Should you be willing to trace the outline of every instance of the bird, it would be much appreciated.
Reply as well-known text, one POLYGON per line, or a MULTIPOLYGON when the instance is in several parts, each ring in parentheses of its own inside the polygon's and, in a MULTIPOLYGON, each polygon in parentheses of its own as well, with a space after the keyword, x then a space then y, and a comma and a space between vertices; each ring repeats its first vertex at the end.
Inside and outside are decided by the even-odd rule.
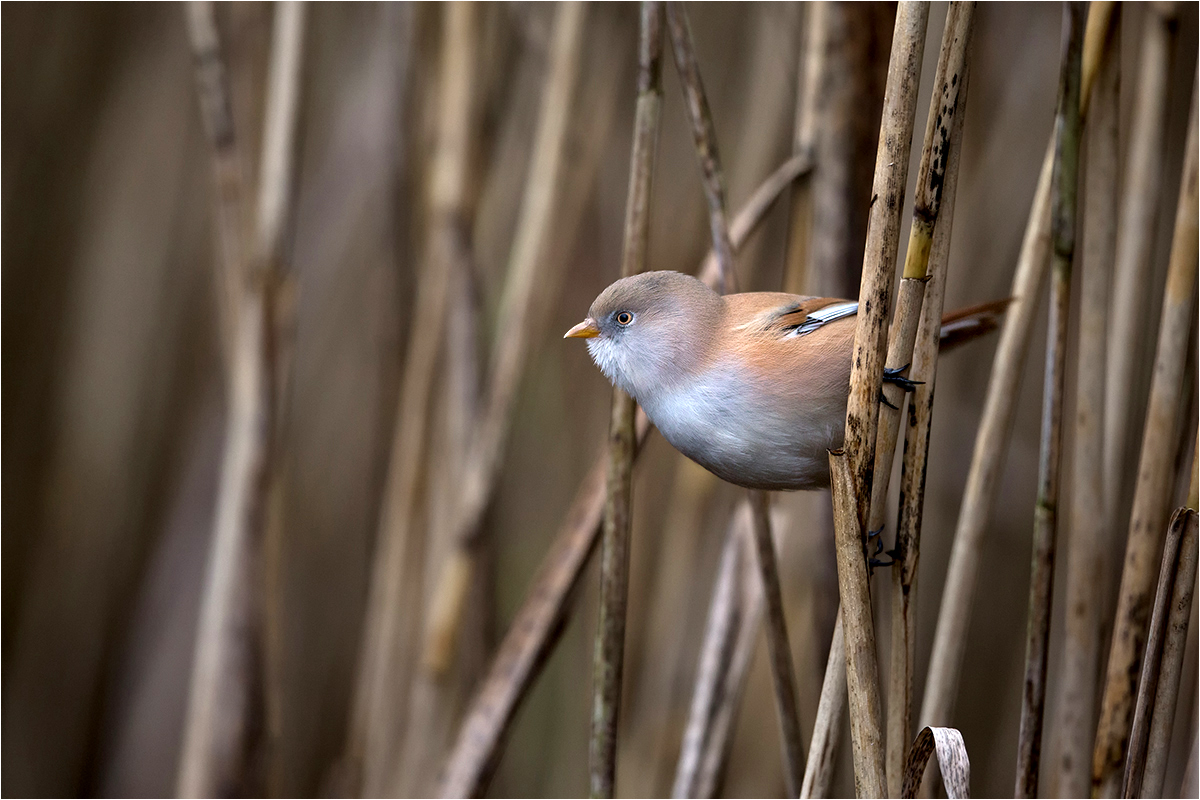
MULTIPOLYGON (((774 292, 750 292, 721 295, 693 276, 671 271, 650 271, 617 280, 597 295, 584 320, 567 331, 564 338, 585 338, 590 357, 610 382, 631 396, 672 446, 720 478, 745 488, 765 490, 811 490, 829 487, 828 451, 842 447, 858 301, 774 292)), ((1007 299, 945 315, 941 335, 942 348, 965 342, 997 327, 1007 299)), ((896 371, 885 371, 885 378, 910 389, 914 386, 896 371)))

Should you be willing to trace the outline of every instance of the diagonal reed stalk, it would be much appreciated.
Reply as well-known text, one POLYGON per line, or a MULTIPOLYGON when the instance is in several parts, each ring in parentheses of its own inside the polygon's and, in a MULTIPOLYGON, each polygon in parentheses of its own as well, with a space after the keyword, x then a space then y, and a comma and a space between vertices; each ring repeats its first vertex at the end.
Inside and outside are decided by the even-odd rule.
MULTIPOLYGON (((558 638, 558 623, 567 612, 571 595, 598 538, 605 497, 606 455, 594 464, 577 492, 554 544, 546 555, 465 716, 438 788, 443 797, 464 797, 480 793, 486 784, 513 716, 558 638)), ((736 251, 755 230, 784 191, 810 167, 806 158, 792 157, 765 179, 730 224, 730 238, 736 251)), ((700 266, 699 277, 711 287, 716 283, 719 269, 715 254, 710 252, 700 266)), ((637 416, 637 443, 643 441, 650 424, 640 410, 637 416)))
POLYGON ((456 258, 465 239, 476 79, 477 12, 469 3, 456 3, 446 6, 442 32, 440 89, 436 115, 436 135, 429 178, 431 215, 427 255, 419 276, 388 468, 380 512, 380 525, 373 564, 347 749, 347 762, 366 796, 384 795, 395 780, 396 757, 400 750, 409 682, 411 641, 419 631, 410 609, 420 606, 420 570, 423 560, 424 532, 417 528, 414 514, 419 502, 431 407, 432 386, 443 339, 456 258))
POLYGON ((1114 57, 1118 33, 1111 8, 1094 4, 1089 11, 1085 41, 1107 36, 1113 42, 1106 50, 1093 88, 1085 140, 1084 210, 1078 347, 1070 514, 1071 521, 1067 563, 1062 680, 1054 714, 1060 742, 1051 785, 1063 796, 1082 796, 1090 790, 1090 756, 1095 723, 1095 700, 1104 615, 1105 577, 1110 571, 1110 526, 1103 493, 1104 413, 1106 362, 1105 352, 1110 282, 1116 236, 1119 59, 1114 57))
POLYGON ((1066 356, 1075 237, 1080 136, 1080 79, 1086 8, 1083 3, 1073 2, 1063 5, 1062 57, 1055 127, 1055 159, 1051 194, 1052 278, 1043 399, 1038 488, 1035 510, 1024 676, 1017 761, 1016 797, 1036 798, 1039 778, 1056 545, 1060 460, 1063 432, 1062 420, 1066 378, 1066 356))
MULTIPOLYGON (((1182 549, 1185 544, 1195 548, 1196 513, 1186 508, 1178 508, 1171 518, 1164 543, 1161 564, 1147 638, 1129 742, 1129 751, 1124 768, 1122 797, 1129 798, 1148 796, 1143 792, 1152 716, 1161 710, 1157 708, 1158 691, 1162 689, 1163 700, 1170 708, 1158 722, 1161 737, 1168 739, 1179 687, 1179 667, 1182 662, 1182 649, 1185 645, 1195 573, 1195 556, 1182 549), (1177 611, 1177 599, 1182 625, 1175 638, 1173 651, 1169 656, 1165 644, 1177 611), (1177 582, 1177 576, 1189 579, 1181 583, 1177 582), (1164 672, 1173 672, 1160 682, 1164 672), (1171 716, 1171 721, 1166 723, 1165 716, 1171 716)), ((1158 793, 1150 796, 1161 794, 1161 769, 1165 762, 1167 741, 1159 741, 1157 751, 1161 757, 1156 765, 1158 793)))
POLYGON ((1154 589, 1154 564, 1162 543, 1170 497, 1177 424, 1181 403, 1180 388, 1187 365, 1188 343, 1195 303, 1197 260, 1197 169, 1196 92, 1194 87, 1184 161, 1147 414, 1130 525, 1093 757, 1092 794, 1114 797, 1119 790, 1134 708, 1134 701, 1154 589))
POLYGON ((268 509, 267 491, 272 482, 275 424, 279 405, 275 340, 275 293, 281 274, 284 233, 293 197, 292 173, 306 14, 302 4, 286 3, 275 9, 251 273, 237 279, 237 313, 229 369, 229 410, 213 537, 201 605, 176 791, 182 796, 253 793, 263 776, 255 774, 255 762, 262 745, 265 672, 263 550, 268 509))
POLYGON ((835 542, 845 642, 846 668, 857 793, 861 796, 884 796, 886 787, 881 706, 865 554, 864 527, 868 521, 880 394, 882 385, 890 303, 919 82, 929 8, 928 3, 912 2, 900 5, 894 31, 876 159, 873 196, 868 225, 853 352, 843 452, 830 453, 830 470, 834 501, 835 542))
MULTIPOLYGON (((592 725, 590 743, 590 789, 592 797, 615 797, 618 714, 620 710, 628 591, 633 462, 638 440, 635 428, 635 403, 629 395, 614 387, 609 436, 607 490, 602 533, 600 616, 596 637, 593 679, 592 725)), ((661 72, 663 9, 659 2, 644 2, 640 22, 638 88, 621 268, 623 278, 644 271, 648 244, 652 180, 661 114, 661 72)))
MULTIPOLYGON (((667 19, 676 64, 690 119, 708 205, 713 248, 720 266, 719 290, 722 294, 737 292, 737 281, 725 205, 724 181, 713 121, 695 54, 688 19, 682 2, 669 2, 667 6, 667 19)), ((768 496, 751 496, 756 548, 766 607, 767 635, 781 736, 785 782, 789 795, 797 795, 801 783, 803 756, 796 700, 795 678, 783 609, 776 555, 769 524, 768 496)))
MULTIPOLYGON (((1051 138, 1044 158, 1013 280, 1011 296, 995 357, 954 537, 946 581, 941 600, 919 722, 920 726, 945 726, 949 722, 958 687, 982 555, 983 540, 1007 450, 1009 436, 1035 312, 1050 253, 1050 193, 1055 147, 1051 138)), ((1105 36, 1084 41, 1083 64, 1097 64, 1106 42, 1105 36)), ((1080 97, 1087 97, 1096 73, 1084 70, 1080 97)))

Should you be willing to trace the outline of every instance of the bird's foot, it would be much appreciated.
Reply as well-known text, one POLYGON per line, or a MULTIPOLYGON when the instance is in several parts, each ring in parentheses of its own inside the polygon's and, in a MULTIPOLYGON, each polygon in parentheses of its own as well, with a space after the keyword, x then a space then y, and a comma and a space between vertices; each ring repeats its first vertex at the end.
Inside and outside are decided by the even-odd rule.
POLYGON ((898 559, 898 554, 896 549, 891 549, 883 552, 883 542, 881 536, 884 529, 881 528, 877 530, 868 532, 867 539, 867 556, 868 575, 872 574, 875 568, 888 567, 894 565, 898 559), (889 560, 885 561, 876 557, 881 553, 888 556, 889 560), (875 540, 875 548, 873 553, 870 552, 870 541, 875 540))
POLYGON ((901 374, 910 367, 910 363, 903 366, 894 368, 885 368, 883 372, 883 381, 898 386, 906 392, 911 392, 924 383, 923 381, 912 381, 901 374))

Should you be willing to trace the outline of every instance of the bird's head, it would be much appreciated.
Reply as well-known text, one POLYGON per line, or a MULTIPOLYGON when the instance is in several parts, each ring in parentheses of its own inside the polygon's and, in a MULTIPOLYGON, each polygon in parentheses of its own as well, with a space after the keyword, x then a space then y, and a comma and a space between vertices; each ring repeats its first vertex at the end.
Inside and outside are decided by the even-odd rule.
POLYGON ((711 341, 723 309, 722 298, 700 280, 678 272, 651 271, 618 280, 603 291, 592 304, 586 319, 569 330, 563 338, 586 338, 591 358, 611 382, 643 403, 649 393, 666 389, 686 376, 704 355, 711 341))

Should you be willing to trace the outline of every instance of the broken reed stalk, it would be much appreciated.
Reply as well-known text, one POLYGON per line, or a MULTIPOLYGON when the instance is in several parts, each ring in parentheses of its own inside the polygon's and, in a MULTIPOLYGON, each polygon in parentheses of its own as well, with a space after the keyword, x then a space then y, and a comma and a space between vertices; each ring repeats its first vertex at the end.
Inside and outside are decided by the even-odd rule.
POLYGON ((429 178, 431 215, 428 253, 419 275, 387 475, 382 497, 380 516, 347 749, 347 762, 365 796, 385 795, 392 784, 404 726, 412 641, 420 632, 412 610, 421 606, 419 571, 423 562, 424 532, 415 527, 431 411, 431 392, 444 333, 458 242, 467 239, 467 201, 472 145, 478 11, 468 3, 448 4, 442 28, 441 70, 436 132, 429 178))
POLYGON ((1146 357, 1144 328, 1149 328, 1147 303, 1161 183, 1169 89, 1172 36, 1168 20, 1157 3, 1146 6, 1141 35, 1140 62, 1136 85, 1131 81, 1133 103, 1124 175, 1120 183, 1122 195, 1113 276, 1111 319, 1108 334, 1108 353, 1104 427, 1104 489, 1111 507, 1107 511, 1113 518, 1124 519, 1130 457, 1130 428, 1136 428, 1138 421, 1130 418, 1137 405, 1138 377, 1146 357))
MULTIPOLYGON (((1075 401, 1073 472, 1071 482, 1071 520, 1067 564, 1062 677, 1055 713, 1060 740, 1052 784, 1062 796, 1083 796, 1090 791, 1090 762, 1100 655, 1106 576, 1110 570, 1110 525, 1103 488, 1104 418, 1107 325, 1109 290, 1116 236, 1119 57, 1102 57, 1085 132, 1084 210, 1077 371, 1075 401)), ((1118 33, 1112 19, 1093 4, 1088 16, 1085 40, 1111 37, 1110 53, 1115 53, 1118 33)))
POLYGON ((1052 274, 1043 400, 1037 499, 1035 504, 1024 677, 1019 735, 1015 795, 1020 798, 1036 798, 1039 778, 1056 547, 1060 463, 1063 434, 1062 420, 1066 378, 1066 357, 1077 208, 1078 166, 1081 128, 1080 107, 1081 62, 1086 10, 1084 3, 1072 2, 1063 5, 1062 59, 1055 126, 1055 158, 1051 198, 1052 274))
POLYGON ((201 115, 210 144, 216 193, 215 221, 221 262, 216 272, 218 318, 227 371, 231 368, 236 337, 237 319, 244 277, 243 204, 244 179, 233 119, 229 83, 216 24, 213 3, 206 0, 194 0, 185 5, 187 29, 193 57, 201 115))
POLYGON ((1144 772, 1135 796, 1162 797, 1177 700, 1180 692, 1184 661, 1187 651, 1187 639, 1196 585, 1198 551, 1196 510, 1190 508, 1184 515, 1186 520, 1182 534, 1161 655, 1161 663, 1157 687, 1154 698, 1144 764, 1144 772))
POLYGON ((722 294, 738 292, 733 253, 726 217, 724 180, 717 144, 715 129, 693 47, 689 21, 683 4, 675 0, 667 3, 667 20, 675 62, 679 75, 703 178, 703 184, 709 211, 710 232, 721 273, 716 290, 722 294))
POLYGON ((276 9, 272 38, 253 256, 253 273, 238 281, 238 325, 231 358, 225 450, 218 493, 213 538, 201 603, 176 791, 182 796, 255 793, 262 776, 251 774, 262 744, 265 678, 263 547, 273 464, 275 421, 278 412, 274 293, 280 277, 283 236, 292 200, 292 175, 304 34, 304 5, 286 2, 276 9))
MULTIPOLYGON (((1174 615, 1174 593, 1177 588, 1176 575, 1181 565, 1181 547, 1187 530, 1195 526, 1195 512, 1181 507, 1174 512, 1170 521, 1164 543, 1159 574, 1144 654, 1129 742, 1128 755, 1124 766, 1122 797, 1130 798, 1145 796, 1142 790, 1152 716, 1156 710, 1157 691, 1160 687, 1160 672, 1165 654, 1164 641, 1168 633, 1168 617, 1174 615)), ((1187 604, 1183 618, 1182 635, 1186 639, 1192 587, 1185 588, 1187 604)), ((1178 672, 1168 697, 1172 719, 1178 691, 1178 672)), ((1170 730, 1169 723, 1165 734, 1169 740, 1170 730)))
MULTIPOLYGON (((994 360, 957 524, 939 611, 919 722, 920 726, 945 726, 949 722, 958 687, 983 548, 983 540, 1007 450, 1017 397, 1034 317, 1050 253, 1050 192, 1054 158, 1054 142, 1052 137, 1044 157, 1012 283, 1011 297, 994 360)), ((1098 62, 1097 52, 1106 46, 1104 38, 1084 41, 1084 63, 1098 62)), ((1095 74, 1083 74, 1080 97, 1088 95, 1095 74)))
MULTIPOLYGON (((909 412, 902 462, 899 511, 891 579, 891 635, 887 727, 886 767, 889 796, 899 796, 902 786, 906 756, 912 736, 912 705, 916 626, 916 590, 925 478, 934 388, 969 76, 968 54, 973 25, 974 3, 952 3, 948 9, 914 201, 914 217, 888 360, 889 367, 908 368, 909 378, 917 384, 909 399, 909 412), (913 327, 912 340, 894 333, 913 327)), ((901 413, 881 404, 870 530, 882 528, 887 493, 901 413)), ((899 406, 903 398, 892 401, 899 406)))
MULTIPOLYGON (((592 797, 615 797, 618 714, 620 710, 628 591, 633 461, 638 439, 635 432, 635 403, 629 395, 614 387, 608 449, 607 492, 603 522, 599 622, 596 634, 593 674, 593 697, 590 748, 590 791, 592 797)), ((621 264, 622 278, 644 271, 648 244, 652 180, 661 112, 661 72, 663 9, 658 2, 643 2, 640 21, 638 91, 621 264)))
MULTIPOLYGON (((605 496, 606 454, 597 461, 582 482, 556 538, 535 577, 465 715, 438 789, 442 797, 464 797, 481 793, 494 766, 504 736, 516 710, 557 639, 559 621, 566 612, 569 600, 598 537, 605 496)), ((763 181, 730 224, 730 237, 736 252, 754 231, 784 191, 810 167, 807 159, 792 157, 763 181)), ((719 269, 715 255, 710 252, 700 266, 699 277, 711 287, 716 283, 719 269)), ((637 440, 640 446, 650 425, 643 411, 637 413, 637 440)))
POLYGON ((1182 381, 1187 367, 1189 337, 1196 290, 1197 252, 1197 171, 1196 90, 1192 97, 1184 160, 1155 361, 1133 505, 1093 759, 1092 794, 1114 796, 1119 789, 1134 707, 1134 701, 1155 578, 1154 563, 1162 541, 1173 482, 1172 474, 1182 381))
MULTIPOLYGON (((680 2, 668 2, 667 19, 675 61, 689 115, 708 206, 713 249, 720 267, 719 291, 723 294, 737 292, 737 281, 725 205, 724 179, 712 117, 695 54, 686 10, 680 2)), ((751 496, 759 571, 766 599, 767 635, 777 710, 781 732, 785 785, 790 796, 798 793, 802 777, 803 756, 796 699, 795 677, 787 633, 777 564, 766 505, 769 501, 765 495, 760 499, 751 496)))
POLYGON ((885 797, 886 781, 884 766, 884 748, 875 646, 867 570, 851 473, 846 455, 840 449, 829 454, 835 528, 835 543, 845 651, 847 692, 850 700, 850 729, 855 771, 856 797, 885 797))
POLYGON ((844 452, 830 453, 831 481, 834 496, 836 553, 846 649, 846 666, 856 787, 860 796, 882 796, 886 791, 884 748, 874 632, 866 568, 864 529, 870 512, 871 482, 888 325, 888 318, 904 196, 929 7, 927 2, 901 4, 897 13, 885 92, 864 257, 845 428, 844 452), (854 506, 854 514, 845 513, 850 504, 854 506))

